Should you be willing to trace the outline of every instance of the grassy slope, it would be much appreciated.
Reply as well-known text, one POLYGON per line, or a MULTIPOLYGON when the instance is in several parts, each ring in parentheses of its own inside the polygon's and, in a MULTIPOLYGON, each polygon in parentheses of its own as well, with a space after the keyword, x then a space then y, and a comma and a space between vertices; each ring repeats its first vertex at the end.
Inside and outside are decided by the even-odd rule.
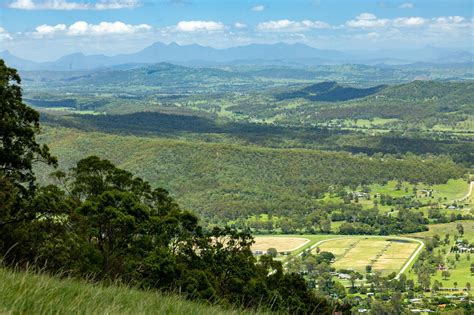
POLYGON ((240 314, 240 311, 219 308, 185 300, 177 296, 160 294, 156 292, 138 290, 120 286, 108 286, 94 285, 75 280, 67 279, 60 280, 43 275, 39 275, 28 272, 15 272, 0 268, 0 314, 240 314))
MULTIPOLYGON (((464 234, 462 238, 467 239, 470 243, 474 242, 474 220, 467 220, 465 221, 459 221, 443 224, 434 224, 429 226, 429 231, 408 235, 412 236, 428 237, 437 234, 443 239, 445 234, 451 234, 451 243, 445 247, 443 244, 439 250, 444 247, 446 249, 447 254, 443 255, 446 261, 450 260, 455 262, 455 254, 449 252, 450 247, 454 245, 454 236, 458 234, 456 227, 460 222, 464 228, 464 234)), ((459 256, 460 257, 459 261, 456 261, 454 269, 449 269, 451 276, 447 279, 442 279, 441 271, 437 271, 435 275, 432 279, 432 283, 436 280, 440 281, 444 287, 454 288, 454 282, 457 282, 457 286, 460 291, 465 287, 466 282, 474 283, 473 277, 469 270, 470 266, 471 260, 468 260, 468 254, 464 253, 459 256)), ((412 272, 408 278, 416 279, 416 277, 412 272)), ((473 257, 470 258, 474 261, 473 257)))
MULTIPOLYGON (((464 197, 469 190, 469 183, 463 179, 450 179, 446 184, 430 185, 422 183, 417 184, 416 186, 418 190, 427 189, 434 191, 432 197, 426 197, 419 194, 415 199, 425 205, 426 205, 430 202, 436 202, 439 200, 444 213, 449 217, 450 213, 467 215, 470 214, 471 204, 468 202, 461 203, 465 206, 462 210, 447 210, 446 207, 452 204, 455 199, 464 197)), ((387 185, 383 185, 375 184, 369 185, 372 194, 382 194, 389 195, 392 197, 399 198, 413 195, 413 189, 415 186, 407 182, 403 182, 400 190, 396 190, 397 181, 389 181, 387 185)), ((370 200, 365 200, 363 199, 358 202, 366 208, 372 208, 374 205, 373 198, 370 200)), ((379 202, 378 208, 383 211, 390 211, 396 206, 382 205, 379 202)), ((428 217, 428 206, 419 209, 428 217)), ((394 216, 398 211, 393 211, 394 216)))
POLYGON ((442 224, 435 224, 429 225, 429 231, 412 234, 407 235, 413 237, 428 237, 437 234, 441 237, 443 241, 445 234, 450 234, 451 236, 459 234, 456 229, 457 224, 461 223, 464 228, 464 234, 463 238, 468 240, 470 243, 474 242, 474 220, 464 220, 462 221, 458 221, 442 224))

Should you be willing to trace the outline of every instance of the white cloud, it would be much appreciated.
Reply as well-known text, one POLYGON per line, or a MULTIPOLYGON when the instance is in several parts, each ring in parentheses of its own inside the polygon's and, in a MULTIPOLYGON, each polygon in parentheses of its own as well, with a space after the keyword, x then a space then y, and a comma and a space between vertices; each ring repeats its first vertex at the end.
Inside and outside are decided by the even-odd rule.
POLYGON ((127 9, 139 7, 140 6, 140 2, 136 0, 114 0, 112 1, 100 1, 95 4, 95 8, 98 10, 120 9, 129 8, 127 9))
POLYGON ((0 40, 11 40, 12 38, 12 36, 2 27, 0 27, 0 40))
POLYGON ((220 31, 225 29, 225 28, 224 24, 220 22, 210 21, 180 21, 176 26, 177 31, 186 32, 209 31, 220 31))
POLYGON ((264 11, 265 8, 264 5, 257 5, 251 8, 251 10, 255 12, 259 12, 264 11))
POLYGON ((362 13, 352 20, 346 21, 345 26, 349 28, 374 29, 377 29, 393 27, 402 27, 406 28, 411 27, 428 27, 432 29, 439 29, 450 30, 458 28, 463 28, 472 27, 472 21, 467 21, 464 17, 458 16, 439 17, 435 18, 411 17, 403 17, 391 19, 381 19, 370 13, 362 13))
POLYGON ((437 24, 443 24, 441 25, 450 24, 459 24, 465 21, 465 18, 460 16, 450 16, 446 17, 442 17, 434 18, 433 21, 437 24))
POLYGON ((58 24, 54 26, 44 24, 35 28, 35 34, 42 36, 43 35, 51 35, 58 32, 65 31, 66 29, 66 25, 64 24, 58 24))
POLYGON ((32 0, 16 0, 8 5, 8 7, 16 9, 28 10, 32 10, 35 9, 36 5, 32 0))
POLYGON ((397 18, 393 20, 393 24, 396 26, 419 26, 424 25, 427 21, 426 19, 419 17, 411 17, 407 18, 397 18))
POLYGON ((270 21, 260 23, 257 25, 257 29, 263 31, 302 31, 312 29, 321 29, 330 28, 330 25, 324 22, 320 21, 312 21, 308 20, 298 21, 293 21, 285 19, 284 20, 270 21))
POLYGON ((102 35, 125 34, 144 32, 151 30, 151 26, 146 24, 132 25, 118 21, 114 22, 101 22, 98 24, 90 24, 84 21, 77 21, 68 27, 64 24, 50 25, 44 24, 35 28, 34 36, 39 37, 58 35, 67 35, 71 36, 88 35, 95 36, 102 35))
POLYGON ((373 39, 380 37, 380 34, 379 34, 375 32, 369 32, 371 33, 367 33, 367 37, 373 39))
POLYGON ((362 13, 355 18, 358 20, 376 20, 377 18, 374 14, 370 13, 362 13))
POLYGON ((434 30, 443 31, 452 31, 457 30, 464 29, 470 32, 472 37, 472 32, 474 21, 474 19, 467 20, 463 17, 459 16, 448 16, 446 17, 439 17, 431 19, 430 24, 430 29, 434 30))
POLYGON ((400 5, 399 8, 404 9, 410 9, 414 8, 414 4, 412 3, 404 3, 400 5))
POLYGON ((87 33, 89 29, 90 28, 88 23, 84 21, 78 21, 69 26, 68 31, 68 35, 83 35, 87 33))
POLYGON ((8 5, 9 8, 24 10, 106 10, 115 9, 134 8, 140 6, 140 2, 137 0, 101 0, 94 3, 90 2, 78 2, 62 0, 47 0, 43 1, 25 0, 15 0, 8 5))
POLYGON ((389 24, 390 20, 386 19, 378 19, 374 14, 370 13, 363 13, 359 15, 353 20, 350 20, 346 22, 346 26, 350 28, 377 28, 386 26, 389 24))
POLYGON ((67 33, 69 35, 96 35, 119 34, 128 34, 142 32, 150 30, 152 27, 146 24, 134 25, 126 24, 122 22, 118 21, 112 23, 108 22, 102 22, 96 25, 92 24, 83 21, 79 21, 69 26, 67 33))
POLYGON ((234 25, 235 28, 242 29, 247 27, 247 25, 243 23, 239 22, 236 22, 234 25))

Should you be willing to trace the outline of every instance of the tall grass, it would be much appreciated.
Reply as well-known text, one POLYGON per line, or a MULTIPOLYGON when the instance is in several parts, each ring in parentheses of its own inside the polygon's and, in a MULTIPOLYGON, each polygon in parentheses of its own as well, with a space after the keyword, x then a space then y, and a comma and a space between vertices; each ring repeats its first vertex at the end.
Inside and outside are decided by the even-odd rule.
POLYGON ((243 314, 239 310, 216 307, 200 303, 188 301, 178 296, 150 291, 144 291, 119 285, 109 286, 88 283, 71 279, 60 279, 28 271, 12 271, 0 267, 0 314, 184 314, 188 315, 195 314, 243 314))

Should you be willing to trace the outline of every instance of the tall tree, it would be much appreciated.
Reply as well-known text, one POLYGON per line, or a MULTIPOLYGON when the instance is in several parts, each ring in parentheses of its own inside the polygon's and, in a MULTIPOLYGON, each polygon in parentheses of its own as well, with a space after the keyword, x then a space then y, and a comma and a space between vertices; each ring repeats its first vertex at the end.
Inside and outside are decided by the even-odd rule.
POLYGON ((36 136, 39 131, 39 113, 22 102, 21 80, 16 70, 6 66, 4 61, 0 59, 0 233, 12 238, 13 244, 5 239, 0 240, 0 253, 4 252, 21 240, 13 238, 13 233, 20 230, 18 226, 41 216, 36 207, 30 207, 27 203, 33 202, 35 189, 35 177, 32 169, 33 163, 41 161, 51 165, 56 165, 57 159, 51 156, 47 145, 40 145, 36 140, 36 136))
POLYGON ((39 131, 39 113, 33 109, 24 104, 22 99, 21 80, 16 70, 6 66, 4 61, 0 59, 0 176, 7 177, 24 192, 28 191, 24 186, 31 188, 33 187, 35 178, 32 169, 33 163, 37 161, 41 161, 55 166, 58 160, 50 155, 47 145, 40 145, 36 140, 36 135, 39 131))

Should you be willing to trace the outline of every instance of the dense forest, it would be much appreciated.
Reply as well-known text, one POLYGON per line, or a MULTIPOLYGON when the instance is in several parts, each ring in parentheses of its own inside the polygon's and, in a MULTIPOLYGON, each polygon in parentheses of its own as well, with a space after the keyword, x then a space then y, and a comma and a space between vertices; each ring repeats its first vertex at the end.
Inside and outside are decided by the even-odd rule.
MULTIPOLYGON (((446 157, 440 156, 419 157, 414 155, 399 156, 381 155, 376 156, 354 155, 344 152, 332 152, 302 149, 277 149, 228 144, 208 143, 200 141, 176 140, 146 137, 108 135, 103 133, 81 132, 70 129, 48 129, 40 138, 42 142, 49 143, 66 169, 73 166, 77 161, 77 157, 90 154, 97 154, 111 160, 130 171, 152 182, 169 189, 186 208, 192 209, 207 218, 215 218, 220 220, 258 213, 272 213, 276 215, 284 213, 308 211, 320 204, 319 198, 331 188, 335 191, 340 187, 349 186, 356 187, 361 184, 384 183, 392 179, 412 182, 441 183, 449 179, 463 176, 465 169, 446 157)), ((44 167, 41 172, 43 180, 47 179, 44 167)))
POLYGON ((417 132, 400 132, 396 131, 375 134, 346 130, 341 130, 322 127, 292 127, 240 122, 219 122, 212 118, 185 114, 167 114, 152 112, 140 112, 131 114, 117 115, 56 115, 49 113, 42 113, 42 121, 46 124, 51 126, 72 128, 87 131, 98 131, 112 134, 146 136, 157 136, 174 139, 199 139, 206 142, 223 142, 255 145, 274 148, 298 148, 342 151, 372 155, 376 153, 391 154, 401 154, 412 153, 420 155, 431 154, 450 156, 454 161, 470 166, 474 164, 474 143, 467 138, 448 135, 417 132))

